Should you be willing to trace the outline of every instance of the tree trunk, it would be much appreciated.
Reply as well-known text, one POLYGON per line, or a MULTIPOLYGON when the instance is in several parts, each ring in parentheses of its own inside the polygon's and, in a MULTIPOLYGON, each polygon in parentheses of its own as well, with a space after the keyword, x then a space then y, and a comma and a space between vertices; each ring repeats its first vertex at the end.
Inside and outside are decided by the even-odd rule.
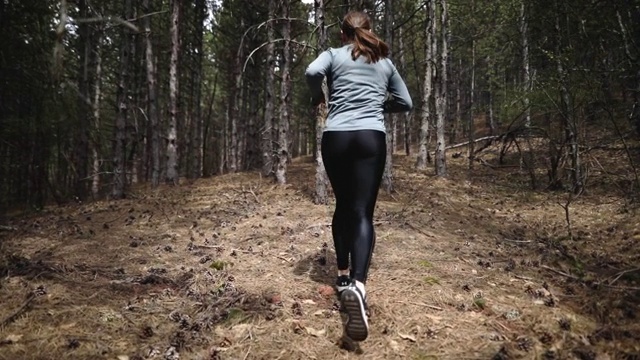
MULTIPOLYGON (((120 62, 120 73, 117 90, 117 100, 114 152, 113 169, 114 177, 113 184, 112 197, 116 199, 124 198, 127 181, 126 170, 126 128, 129 105, 130 63, 130 56, 132 37, 131 30, 126 27, 122 27, 122 36, 120 62)), ((132 7, 131 0, 124 0, 124 14, 123 18, 129 19, 132 15, 132 7)))
POLYGON ((99 195, 100 181, 100 169, 101 165, 100 144, 100 110, 102 93, 101 88, 102 83, 101 79, 102 71, 102 28, 96 35, 94 53, 93 57, 95 73, 93 100, 92 106, 93 118, 93 134, 91 143, 92 161, 92 183, 91 190, 94 199, 97 199, 99 195))
POLYGON ((446 154, 445 125, 447 112, 448 108, 447 103, 447 75, 448 55, 447 32, 449 31, 448 26, 448 8, 446 0, 441 0, 441 56, 441 67, 436 86, 438 90, 436 102, 437 122, 436 128, 437 140, 435 155, 435 172, 437 176, 444 177, 447 175, 446 162, 446 154))
MULTIPOLYGON (((577 132, 577 125, 573 110, 573 106, 568 83, 569 77, 562 60, 562 40, 560 18, 564 10, 559 9, 556 13, 555 25, 556 37, 556 64, 560 85, 561 100, 560 109, 563 126, 565 134, 565 141, 568 146, 568 155, 571 159, 570 180, 572 184, 572 192, 577 194, 582 192, 584 188, 584 184, 582 180, 581 167, 582 167, 578 143, 577 132)), ((556 0, 556 7, 561 6, 556 0)))
MULTIPOLYGON (((158 186, 160 182, 160 134, 159 117, 157 107, 157 97, 156 93, 157 85, 157 76, 151 36, 151 31, 150 16, 145 16, 143 20, 145 35, 145 43, 146 53, 145 57, 146 63, 147 93, 147 109, 150 128, 150 137, 151 149, 150 153, 151 171, 151 183, 154 188, 158 186)), ((144 0, 142 5, 144 14, 149 14, 151 11, 149 4, 150 0, 144 0)))
POLYGON ((525 111, 524 115, 525 117, 524 123, 526 144, 526 150, 522 160, 524 166, 527 170, 529 174, 532 189, 535 189, 537 185, 533 149, 530 138, 531 117, 530 100, 530 94, 532 87, 532 79, 530 67, 528 31, 529 24, 526 6, 526 2, 522 0, 520 6, 520 25, 522 53, 522 62, 524 103, 525 111))
POLYGON ((166 182, 169 184, 178 185, 179 181, 178 164, 178 137, 177 128, 179 104, 179 79, 178 66, 180 46, 179 28, 180 20, 180 0, 171 0, 171 25, 170 29, 171 39, 171 50, 169 78, 169 92, 170 103, 169 116, 170 114, 167 141, 167 159, 166 182))
POLYGON ((454 119, 451 123, 450 131, 449 142, 452 143, 456 142, 457 135, 460 127, 462 115, 461 106, 462 99, 461 92, 461 83, 462 61, 463 60, 459 59, 457 69, 454 73, 455 81, 455 115, 454 119))
POLYGON ((532 85, 530 66, 529 51, 528 28, 528 20, 525 0, 522 0, 520 8, 520 23, 522 54, 522 67, 523 75, 524 95, 525 117, 525 126, 527 133, 531 123, 530 99, 529 96, 532 85))
MULTIPOLYGON (((395 124, 394 115, 396 114, 387 114, 384 116, 386 131, 386 149, 387 147, 385 166, 382 181, 382 188, 389 193, 393 191, 393 169, 394 137, 394 122, 395 124)), ((385 6, 384 18, 385 40, 389 46, 391 55, 392 57, 393 37, 393 7, 392 9, 393 1, 391 0, 384 0, 385 6)))
POLYGON ((203 125, 201 100, 202 98, 202 81, 203 47, 203 41, 204 23, 207 17, 205 0, 195 0, 195 7, 196 17, 195 24, 195 48, 196 52, 195 57, 195 68, 192 74, 193 78, 194 88, 192 112, 193 114, 192 119, 193 123, 192 127, 191 158, 192 161, 191 176, 194 180, 202 176, 203 162, 203 125))
POLYGON ((282 72, 280 114, 278 129, 277 144, 277 161, 275 175, 277 183, 281 185, 286 183, 286 174, 289 151, 288 149, 289 145, 288 138, 289 133, 291 89, 291 20, 289 19, 290 13, 290 2, 286 0, 282 2, 282 13, 283 23, 282 32, 284 43, 282 58, 282 72))
POLYGON ((487 63, 489 70, 487 73, 488 92, 487 93, 487 126, 489 127, 489 131, 490 135, 494 135, 495 131, 495 123, 493 103, 494 101, 493 86, 493 82, 495 66, 491 57, 492 56, 487 56, 487 63))
POLYGON ((432 44, 432 40, 435 36, 436 27, 435 22, 435 0, 427 0, 428 14, 425 29, 426 40, 425 53, 425 74, 423 82, 423 101, 420 122, 419 147, 416 165, 417 170, 426 170, 429 159, 429 153, 428 144, 430 125, 432 118, 431 106, 433 95, 434 56, 432 44))
MULTIPOLYGON (((240 106, 242 91, 242 59, 244 51, 244 42, 241 41, 235 59, 232 81, 232 90, 229 96, 228 113, 228 119, 230 127, 230 136, 228 142, 228 160, 227 167, 230 173, 234 173, 238 170, 241 151, 240 152, 238 119, 240 115, 240 106)), ((241 18, 240 25, 240 30, 245 28, 244 20, 241 18)))
MULTIPOLYGON (((75 142, 73 159, 75 172, 74 177, 75 181, 74 188, 74 194, 77 199, 85 199, 87 192, 88 166, 89 138, 89 126, 92 114, 91 107, 91 97, 90 92, 91 84, 94 79, 90 66, 92 54, 92 37, 93 33, 92 29, 88 23, 81 23, 78 25, 79 43, 79 49, 78 49, 80 69, 79 69, 77 109, 78 113, 77 134, 74 138, 75 142)), ((78 9, 80 18, 89 18, 89 8, 86 0, 78 0, 78 9)))
MULTIPOLYGON (((411 151, 410 147, 411 121, 411 116, 408 112, 401 115, 402 121, 402 131, 404 150, 406 155, 409 156, 411 151)), ((406 60, 404 44, 404 39, 402 27, 399 28, 398 44, 399 52, 400 52, 399 61, 400 72, 404 75, 406 72, 406 60)))
MULTIPOLYGON (((322 157, 321 148, 321 142, 327 114, 327 104, 323 102, 316 110, 315 133, 316 151, 315 155, 316 165, 316 179, 315 204, 328 204, 328 180, 322 157)), ((325 23, 325 9, 324 0, 315 0, 315 12, 316 16, 315 21, 318 28, 317 55, 325 49, 327 38, 325 23)), ((322 85, 322 89, 325 97, 328 101, 328 93, 327 82, 325 78, 322 85)))
POLYGON ((275 120, 275 45, 275 29, 274 20, 276 17, 276 0, 269 0, 269 14, 267 26, 267 38, 268 44, 266 49, 267 55, 266 59, 267 67, 265 94, 265 104, 264 121, 261 133, 262 169, 263 176, 270 176, 274 170, 273 143, 273 131, 275 120))
MULTIPOLYGON (((471 46, 472 50, 471 69, 471 79, 469 99, 469 117, 468 130, 469 146, 468 151, 469 165, 470 175, 473 170, 475 159, 475 118, 474 120, 475 112, 475 87, 476 83, 475 78, 476 68, 476 40, 472 38, 472 42, 471 46)), ((475 2, 472 0, 472 4, 475 2)))

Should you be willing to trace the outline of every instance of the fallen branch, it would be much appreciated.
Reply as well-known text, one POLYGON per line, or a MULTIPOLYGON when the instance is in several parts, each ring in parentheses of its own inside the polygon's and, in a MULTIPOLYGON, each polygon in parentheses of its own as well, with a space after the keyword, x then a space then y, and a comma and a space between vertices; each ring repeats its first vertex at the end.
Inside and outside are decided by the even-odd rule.
POLYGON ((475 159, 483 165, 495 170, 495 169, 512 168, 518 168, 521 166, 517 165, 498 165, 500 166, 493 165, 489 163, 485 160, 479 157, 475 159))
POLYGON ((219 246, 203 245, 198 245, 194 244, 193 246, 197 248, 209 249, 222 250, 225 248, 223 246, 219 246))
POLYGON ((243 187, 242 189, 242 193, 244 194, 246 193, 251 194, 254 198, 256 202, 256 203, 260 204, 259 198, 257 196, 251 187, 247 190, 243 187))
POLYGON ((436 237, 432 234, 430 234, 419 228, 406 221, 405 220, 405 225, 409 226, 412 229, 427 237, 431 238, 435 238, 436 237))
POLYGON ((515 243, 530 243, 533 241, 531 240, 517 240, 505 239, 501 239, 504 241, 515 243))
POLYGON ((444 311, 444 308, 439 307, 434 305, 427 304, 419 302, 407 302, 399 301, 396 303, 407 305, 413 305, 425 307, 435 310, 440 311, 444 311))
POLYGON ((527 281, 533 281, 533 279, 528 277, 518 275, 514 275, 514 278, 527 281))
POLYGON ((454 149, 457 148, 469 145, 469 144, 474 143, 474 144, 481 141, 490 140, 494 140, 502 137, 506 134, 504 134, 500 135, 488 136, 476 139, 472 141, 468 141, 461 143, 445 147, 446 150, 454 149))
MULTIPOLYGON (((630 291, 628 290, 636 291, 640 291, 640 287, 635 287, 615 286, 604 283, 601 281, 592 283, 596 286, 601 286, 612 289, 630 291)), ((548 270, 555 273, 569 278, 584 283, 585 281, 577 277, 572 275, 550 267, 542 265, 540 267, 548 270)), ((640 270, 640 269, 633 269, 636 270, 640 270)))
POLYGON ((615 275, 615 277, 613 280, 609 281, 609 285, 612 285, 624 275, 630 273, 640 271, 640 268, 636 268, 634 269, 626 270, 619 273, 615 275))
POLYGON ((31 292, 25 302, 15 311, 7 317, 0 322, 0 328, 2 328, 6 326, 13 321, 22 314, 31 303, 37 296, 36 292, 31 292))
POLYGON ((555 273, 569 278, 577 281, 581 281, 581 279, 575 276, 561 271, 544 265, 539 266, 544 269, 548 270, 555 273))

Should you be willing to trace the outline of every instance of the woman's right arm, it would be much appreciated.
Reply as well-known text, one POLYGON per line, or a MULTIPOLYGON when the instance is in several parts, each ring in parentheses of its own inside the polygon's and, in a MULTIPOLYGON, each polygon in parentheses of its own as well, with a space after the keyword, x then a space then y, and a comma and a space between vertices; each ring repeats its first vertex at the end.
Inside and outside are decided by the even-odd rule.
POLYGON ((406 85, 396 68, 392 63, 391 65, 392 69, 392 73, 389 79, 388 86, 388 91, 392 97, 383 104, 383 112, 388 113, 407 112, 413 109, 413 105, 412 100, 406 85))

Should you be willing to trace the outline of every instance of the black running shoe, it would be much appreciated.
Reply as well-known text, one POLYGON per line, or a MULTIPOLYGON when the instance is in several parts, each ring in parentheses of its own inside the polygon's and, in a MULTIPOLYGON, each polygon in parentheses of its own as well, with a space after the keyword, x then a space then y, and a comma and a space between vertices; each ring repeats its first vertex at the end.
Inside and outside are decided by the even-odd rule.
POLYGON ((345 332, 348 337, 354 341, 364 341, 368 336, 368 324, 366 312, 365 301, 362 290, 359 289, 354 281, 341 294, 341 304, 348 317, 345 327, 345 332))
POLYGON ((347 275, 342 275, 337 277, 336 284, 336 291, 338 295, 339 295, 351 285, 351 280, 349 276, 347 275))

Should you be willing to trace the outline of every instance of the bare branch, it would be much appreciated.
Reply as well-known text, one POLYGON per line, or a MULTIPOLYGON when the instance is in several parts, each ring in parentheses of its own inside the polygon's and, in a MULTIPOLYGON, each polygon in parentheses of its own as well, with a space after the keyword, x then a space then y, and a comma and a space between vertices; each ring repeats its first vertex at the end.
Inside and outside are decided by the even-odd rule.
MULTIPOLYGON (((245 61, 242 72, 244 73, 246 69, 247 64, 254 54, 259 50, 270 43, 270 42, 267 41, 254 49, 252 51, 249 55, 245 61)), ((304 47, 306 49, 307 47, 316 50, 316 47, 312 45, 307 44, 296 41, 297 40, 290 39, 289 42, 294 43, 304 47)), ((281 38, 280 39, 276 39, 272 42, 280 42, 286 40, 281 38)))
POLYGON ((92 18, 80 19, 75 20, 75 24, 90 23, 115 23, 124 26, 137 33, 141 30, 135 25, 129 21, 124 20, 118 17, 110 16, 105 17, 96 17, 92 18))

